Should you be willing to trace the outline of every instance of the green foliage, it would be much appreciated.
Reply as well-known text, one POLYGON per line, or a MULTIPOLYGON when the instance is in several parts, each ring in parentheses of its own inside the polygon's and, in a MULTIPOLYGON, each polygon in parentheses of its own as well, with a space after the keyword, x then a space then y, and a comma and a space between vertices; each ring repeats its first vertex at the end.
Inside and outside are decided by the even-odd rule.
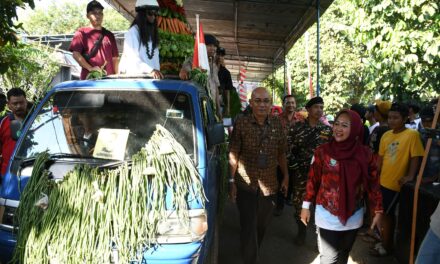
POLYGON ((194 38, 190 35, 179 34, 168 32, 159 29, 160 41, 160 47, 159 45, 160 56, 163 60, 164 58, 171 59, 176 59, 182 62, 186 57, 192 56, 194 47, 194 38))
MULTIPOLYGON (((363 89, 363 66, 360 57, 360 51, 357 47, 353 45, 353 38, 351 35, 354 30, 351 28, 350 11, 355 9, 353 5, 348 5, 347 1, 336 1, 330 7, 321 20, 320 37, 320 91, 320 95, 324 98, 326 111, 330 113, 334 113, 343 107, 346 102, 357 102, 361 98, 367 98, 371 96, 367 91, 363 89)), ((306 36, 304 36, 294 45, 287 55, 287 59, 290 65, 292 80, 292 93, 297 100, 297 104, 298 108, 304 106, 307 100, 309 93, 309 86, 307 62, 305 57, 306 51, 306 36)), ((316 93, 316 37, 316 24, 308 30, 309 36, 308 40, 309 58, 311 70, 314 93, 316 93)), ((283 81, 283 67, 276 72, 276 93, 281 99, 284 94, 283 81)))
MULTIPOLYGON (((434 96, 440 92, 440 29, 440 12, 437 1, 419 0, 408 1, 378 0, 369 1, 353 0, 336 0, 329 8, 321 18, 320 39, 320 81, 321 95, 324 99, 326 111, 332 113, 355 102, 371 103, 373 99, 380 97, 401 100, 424 100, 434 96)), ((305 57, 305 36, 292 47, 287 56, 288 62, 291 66, 293 95, 308 94, 308 72, 305 57)), ((316 93, 316 23, 307 31, 310 35, 308 45, 314 89, 316 93)), ((274 74, 278 83, 276 87, 278 96, 283 95, 283 67, 274 74)), ((270 77, 265 81, 271 83, 270 77)))
POLYGON ((359 31, 355 36, 358 45, 362 47, 366 55, 363 59, 366 66, 366 86, 370 88, 375 87, 380 94, 387 96, 396 96, 398 100, 406 100, 410 98, 419 99, 427 99, 440 91, 440 10, 438 1, 418 0, 409 1, 403 0, 374 0, 370 1, 354 1, 359 7, 354 15, 359 19, 354 22, 359 31))
MULTIPOLYGON (((79 28, 89 25, 90 23, 86 16, 86 3, 79 5, 73 2, 66 2, 59 4, 52 2, 50 6, 48 7, 37 8, 29 17, 23 20, 23 27, 26 32, 31 35, 71 34, 72 34, 79 28)), ((123 31, 129 29, 129 22, 113 8, 104 8, 104 15, 103 26, 112 31, 123 31)))
POLYGON ((15 87, 19 87, 26 91, 28 99, 36 100, 42 97, 46 92, 53 78, 59 72, 59 66, 56 60, 57 55, 56 50, 44 45, 38 44, 31 44, 17 43, 16 46, 8 44, 0 48, 1 60, 9 64, 9 68, 7 71, 0 75, 0 84, 3 89, 8 90, 15 87))
MULTIPOLYGON (((16 31, 21 28, 21 23, 14 23, 14 19, 17 19, 17 13, 16 11, 17 7, 23 8, 27 5, 34 9, 34 0, 2 0, 0 3, 0 48, 9 43, 13 45, 17 43, 16 31)), ((0 74, 5 72, 9 68, 8 59, 1 53, 0 60, 0 74)))

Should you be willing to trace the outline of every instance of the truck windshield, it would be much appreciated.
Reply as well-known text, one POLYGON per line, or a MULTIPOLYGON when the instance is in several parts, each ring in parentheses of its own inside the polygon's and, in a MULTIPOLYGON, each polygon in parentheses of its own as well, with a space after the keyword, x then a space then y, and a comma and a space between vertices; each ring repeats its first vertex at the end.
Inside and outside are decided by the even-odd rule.
POLYGON ((75 157, 86 158, 94 158, 114 160, 128 160, 146 144, 153 133, 157 124, 162 125, 172 133, 178 142, 182 144, 188 154, 194 158, 195 148, 195 128, 193 120, 193 112, 190 95, 181 92, 133 90, 122 91, 108 90, 77 90, 75 91, 61 91, 53 94, 40 111, 24 136, 24 139, 18 149, 16 158, 23 159, 34 158, 37 154, 47 150, 51 154, 70 154, 75 157))

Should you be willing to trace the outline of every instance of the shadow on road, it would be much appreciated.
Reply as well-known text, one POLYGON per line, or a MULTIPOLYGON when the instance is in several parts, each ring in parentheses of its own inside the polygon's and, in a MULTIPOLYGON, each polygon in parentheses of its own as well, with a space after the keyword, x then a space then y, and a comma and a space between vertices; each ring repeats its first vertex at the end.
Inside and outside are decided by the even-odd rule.
MULTIPOLYGON (((319 264, 319 255, 316 244, 316 234, 314 225, 309 225, 307 232, 307 238, 306 245, 301 247, 296 246, 293 242, 297 229, 294 217, 294 209, 290 206, 285 206, 282 216, 277 217, 273 217, 270 227, 267 230, 260 252, 260 264, 319 264)), ((223 215, 222 222, 219 234, 219 255, 218 264, 241 264, 240 249, 240 242, 239 231, 240 233, 238 210, 234 204, 227 202, 223 215)), ((392 256, 379 258, 368 256, 369 244, 361 240, 358 235, 348 263, 371 264, 396 264, 397 262, 392 256)))

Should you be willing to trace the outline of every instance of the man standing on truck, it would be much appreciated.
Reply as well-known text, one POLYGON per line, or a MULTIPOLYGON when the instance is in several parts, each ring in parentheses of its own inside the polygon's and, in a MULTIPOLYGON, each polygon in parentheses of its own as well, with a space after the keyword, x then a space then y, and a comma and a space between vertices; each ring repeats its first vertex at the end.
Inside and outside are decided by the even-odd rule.
POLYGON ((69 49, 73 54, 74 59, 77 61, 82 68, 80 77, 81 81, 85 79, 90 71, 101 71, 101 68, 105 69, 107 74, 114 74, 118 72, 119 53, 114 35, 102 26, 103 18, 103 11, 104 7, 97 1, 93 0, 87 4, 87 17, 90 22, 90 26, 78 29, 74 36, 69 49))
POLYGON ((219 66, 218 74, 218 78, 220 83, 219 90, 219 91, 223 105, 223 115, 229 117, 230 115, 230 91, 236 88, 233 85, 233 84, 230 72, 225 66, 225 58, 226 52, 224 48, 220 47, 217 49, 218 61, 218 68, 219 66))
MULTIPOLYGON (((204 34, 204 38, 208 57, 209 61, 209 66, 210 68, 208 78, 208 87, 211 98, 214 101, 216 113, 218 117, 222 117, 219 89, 220 83, 218 76, 218 71, 217 56, 216 52, 219 45, 219 43, 214 35, 208 34, 204 34)), ((185 60, 179 73, 180 80, 188 80, 192 67, 193 57, 191 56, 185 60)))
POLYGON ((6 173, 7 167, 15 146, 17 138, 16 135, 11 135, 11 123, 14 119, 22 123, 28 113, 27 106, 26 94, 22 89, 18 88, 11 88, 7 93, 7 106, 11 112, 6 115, 0 122, 0 144, 2 157, 1 158, 1 174, 0 183, 6 173))
POLYGON ((258 262, 258 252, 267 227, 272 217, 279 186, 277 178, 277 165, 281 169, 283 178, 280 190, 286 195, 288 184, 288 176, 286 156, 286 137, 279 118, 269 115, 269 111, 272 104, 271 97, 265 88, 260 87, 253 90, 250 101, 251 114, 241 116, 236 120, 229 144, 229 162, 231 174, 230 183, 230 197, 232 201, 236 201, 240 216, 241 255, 245 264, 254 264, 258 262))

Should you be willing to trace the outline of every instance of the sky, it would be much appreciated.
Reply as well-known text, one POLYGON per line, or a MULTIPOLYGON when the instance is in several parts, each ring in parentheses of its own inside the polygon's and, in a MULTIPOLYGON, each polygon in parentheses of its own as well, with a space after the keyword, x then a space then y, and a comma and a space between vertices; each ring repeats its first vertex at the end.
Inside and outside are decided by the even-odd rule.
MULTIPOLYGON (((68 0, 34 0, 35 8, 41 8, 49 6, 53 3, 59 4, 67 2, 73 2, 79 5, 90 2, 92 0, 74 0, 76 1, 68 0)), ((33 11, 31 8, 27 7, 26 9, 19 8, 18 7, 17 12, 19 19, 23 18, 33 11)), ((98 1, 105 7, 103 8, 109 7, 109 6, 106 1, 102 0, 98 1)))

